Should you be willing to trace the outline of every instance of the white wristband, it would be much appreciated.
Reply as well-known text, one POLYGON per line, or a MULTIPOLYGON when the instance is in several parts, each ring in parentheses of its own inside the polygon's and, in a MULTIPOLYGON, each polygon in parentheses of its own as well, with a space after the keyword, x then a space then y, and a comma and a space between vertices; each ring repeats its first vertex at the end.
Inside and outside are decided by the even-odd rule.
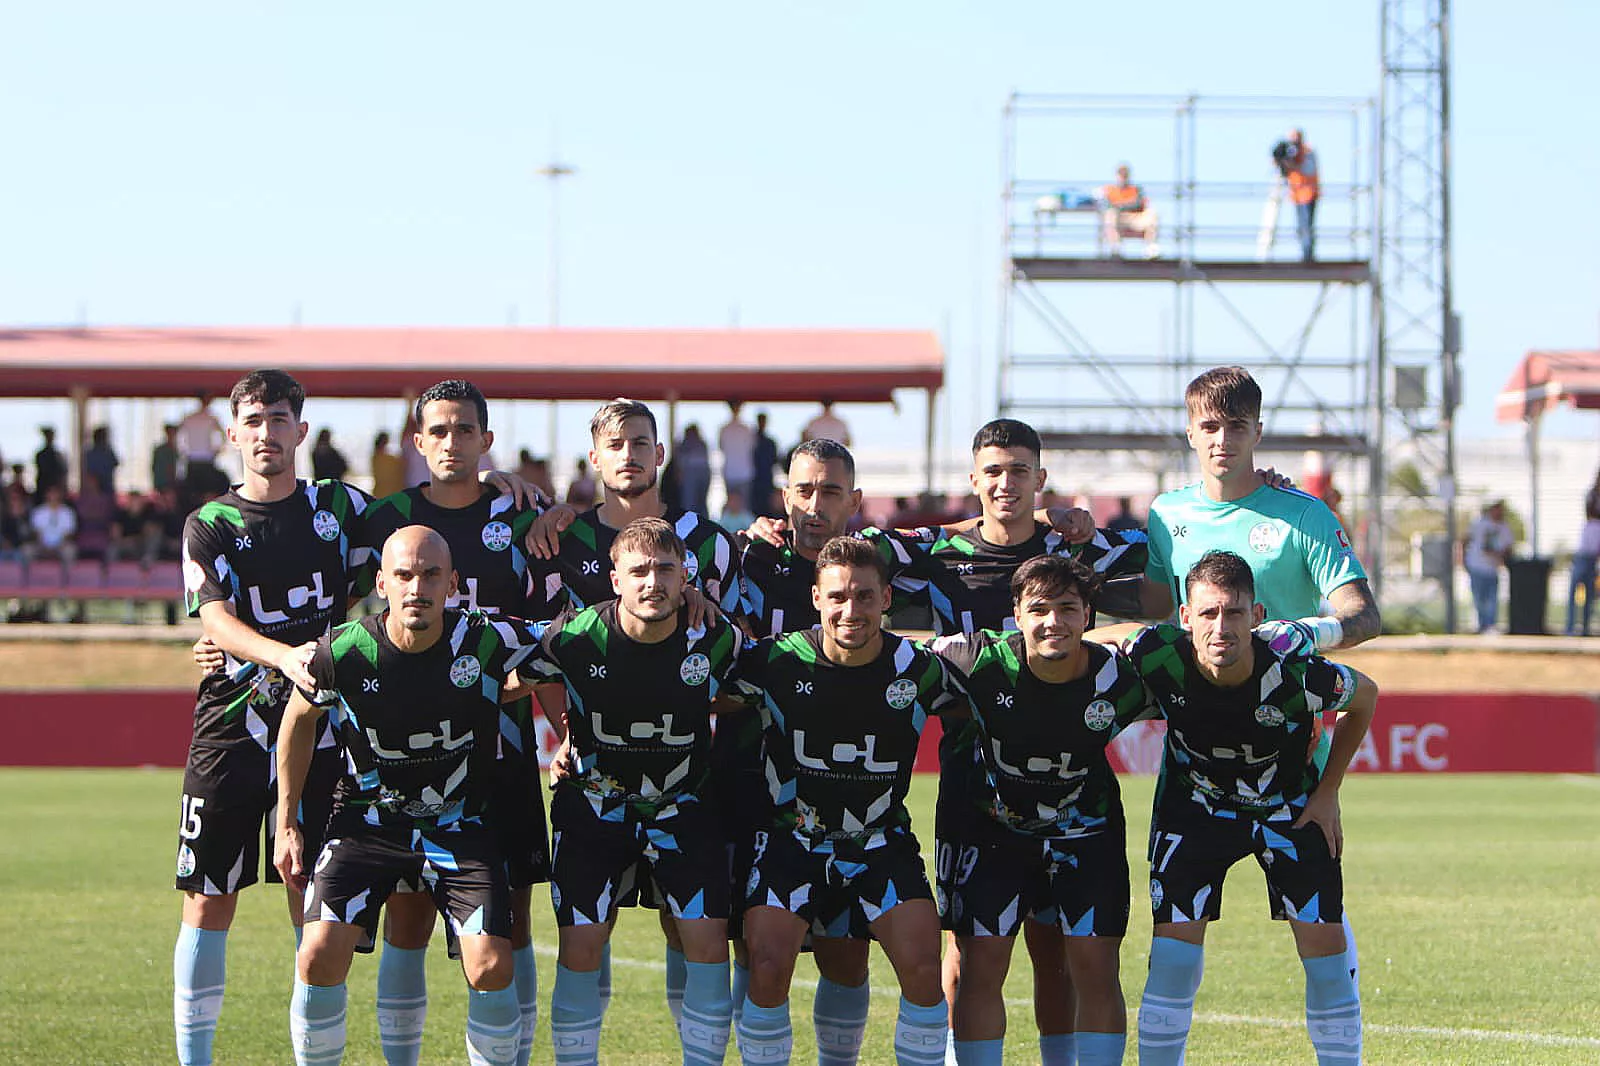
POLYGON ((1302 618, 1298 622, 1308 628, 1314 639, 1316 650, 1320 652, 1337 648, 1342 642, 1344 637, 1342 624, 1336 617, 1326 616, 1302 618))

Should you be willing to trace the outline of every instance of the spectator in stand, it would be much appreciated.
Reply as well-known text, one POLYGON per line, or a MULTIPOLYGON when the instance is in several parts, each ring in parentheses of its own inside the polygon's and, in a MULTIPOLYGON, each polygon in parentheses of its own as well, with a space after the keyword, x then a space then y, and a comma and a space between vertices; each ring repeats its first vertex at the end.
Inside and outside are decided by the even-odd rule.
POLYGON ((1108 256, 1120 255, 1122 238, 1126 235, 1143 238, 1145 259, 1159 258, 1157 213, 1149 204, 1140 186, 1131 182, 1129 165, 1125 163, 1117 167, 1117 181, 1100 187, 1098 198, 1102 205, 1102 246, 1108 256))
POLYGON ((76 555, 80 558, 110 562, 118 557, 122 521, 115 495, 107 490, 99 476, 91 472, 87 476, 75 502, 77 528, 75 538, 76 555))
POLYGON ((403 460, 390 448, 391 436, 387 431, 379 431, 374 439, 371 457, 371 472, 373 480, 373 496, 379 499, 403 490, 405 486, 403 460))
POLYGON ((1133 513, 1132 508, 1131 497, 1124 496, 1118 498, 1119 510, 1107 523, 1105 528, 1113 531, 1140 530, 1145 527, 1145 522, 1133 513))
POLYGON ((349 464, 346 458, 332 443, 331 429, 324 427, 319 430, 311 455, 312 472, 313 480, 343 481, 349 469, 349 464))
POLYGON ((744 493, 735 487, 727 491, 725 505, 718 523, 726 530, 747 530, 754 522, 754 516, 747 504, 744 493))
POLYGON ((90 446, 84 456, 84 473, 91 477, 97 478, 100 486, 114 497, 116 490, 116 470, 120 463, 120 459, 110 443, 109 427, 102 425, 92 429, 90 446))
POLYGON ((24 558, 24 547, 26 536, 26 509, 18 506, 8 491, 0 500, 0 561, 14 561, 24 558))
POLYGON ((1316 153, 1304 139, 1303 131, 1297 128, 1291 131, 1288 137, 1288 152, 1278 163, 1288 183, 1291 201, 1295 204, 1298 236, 1301 245, 1303 262, 1314 261, 1314 220, 1316 205, 1320 195, 1320 186, 1316 153))
MULTIPOLYGON (((779 461, 779 451, 777 443, 768 433, 768 414, 763 411, 756 415, 755 438, 752 455, 754 470, 747 499, 749 511, 761 515, 774 515, 782 512, 774 510, 773 499, 775 490, 773 472, 779 461)), ((738 530, 748 527, 730 527, 738 530)))
POLYGON ((567 489, 566 502, 579 510, 587 509, 595 505, 597 494, 597 485, 586 460, 581 458, 576 460, 574 475, 567 489))
POLYGON ((1596 590, 1597 562, 1600 558, 1600 477, 1587 496, 1585 506, 1585 522, 1580 532, 1578 544, 1572 559, 1565 633, 1569 636, 1580 634, 1576 623, 1581 599, 1581 636, 1590 636, 1590 624, 1593 602, 1596 590))
POLYGON ((43 503, 50 488, 59 486, 65 493, 68 477, 67 462, 61 451, 55 447, 55 430, 53 426, 41 426, 42 445, 35 455, 35 472, 34 503, 43 503))
POLYGON ((722 462, 722 476, 726 494, 736 489, 743 494, 747 493, 754 475, 754 459, 755 431, 741 419, 742 404, 738 401, 729 401, 730 419, 719 429, 718 444, 722 462))
POLYGON ((30 511, 29 522, 33 536, 28 555, 30 560, 58 560, 69 564, 76 556, 77 516, 66 500, 66 493, 63 484, 52 484, 46 491, 43 501, 30 511))
POLYGON ((1489 503, 1470 527, 1465 541, 1464 566, 1468 573, 1477 616, 1478 633, 1485 634, 1494 632, 1497 617, 1500 570, 1506 565, 1513 543, 1513 535, 1506 521, 1506 506, 1503 500, 1489 503))
POLYGON ((24 514, 31 506, 33 502, 32 494, 27 490, 25 476, 25 469, 22 463, 13 463, 10 468, 11 476, 5 487, 5 495, 8 503, 13 503, 21 507, 24 514))
POLYGON ((216 458, 226 440, 222 425, 210 409, 210 396, 204 392, 196 394, 197 408, 180 421, 174 442, 184 462, 183 489, 186 504, 193 508, 206 493, 216 495, 227 490, 228 478, 216 465, 216 458))
POLYGON ((803 429, 801 437, 802 441, 817 439, 833 440, 849 448, 851 442, 848 427, 844 421, 833 413, 834 400, 827 398, 821 400, 822 411, 810 420, 803 429))
POLYGON ((152 491, 159 492, 178 486, 180 455, 177 443, 178 425, 168 423, 163 425, 164 440, 155 445, 151 454, 151 481, 152 491))
POLYGON ((142 528, 141 538, 147 549, 153 546, 154 552, 146 561, 173 561, 181 558, 181 539, 187 513, 180 508, 176 490, 167 490, 152 497, 142 528))
POLYGON ((674 446, 672 458, 678 506, 701 515, 706 514, 711 475, 709 450, 696 422, 686 426, 681 440, 674 446))

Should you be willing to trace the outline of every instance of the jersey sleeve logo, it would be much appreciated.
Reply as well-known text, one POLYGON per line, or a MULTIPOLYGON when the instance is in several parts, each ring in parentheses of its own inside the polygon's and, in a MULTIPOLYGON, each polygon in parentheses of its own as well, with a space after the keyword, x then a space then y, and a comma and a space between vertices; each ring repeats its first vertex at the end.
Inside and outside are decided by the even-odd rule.
POLYGON ((700 564, 697 555, 693 550, 686 553, 685 562, 685 573, 686 579, 692 581, 698 576, 700 564))
POLYGON ((187 590, 191 593, 198 593, 205 582, 205 571, 201 564, 192 559, 188 559, 183 563, 182 570, 184 583, 187 590))
POLYGON ((197 865, 195 854, 188 844, 180 845, 178 853, 176 870, 178 877, 189 877, 194 873, 197 865))
POLYGON ((481 675, 481 666, 475 655, 463 654, 452 662, 449 673, 450 680, 458 688, 466 688, 478 681, 481 675))
POLYGON ((1109 700, 1097 699, 1090 703, 1086 708, 1084 714, 1085 725, 1090 729, 1096 731, 1102 731, 1108 729, 1115 719, 1115 707, 1109 700))
POLYGON ((885 691, 885 699, 891 707, 897 710, 905 709, 913 703, 917 695, 917 688, 915 682, 906 678, 899 678, 889 684, 885 691))
POLYGON ((706 683, 710 675, 711 669, 710 659, 705 655, 697 652, 691 654, 684 659, 680 666, 680 678, 686 684, 692 686, 698 686, 706 683))
POLYGON ((1269 554, 1280 546, 1284 538, 1284 533, 1277 523, 1269 521, 1264 521, 1253 526, 1250 530, 1248 536, 1248 542, 1251 549, 1260 554, 1269 554))
POLYGON ((341 532, 340 520, 330 511, 325 509, 320 509, 314 513, 312 520, 313 531, 324 541, 332 541, 338 538, 341 532))
POLYGON ((491 551, 498 552, 504 551, 510 546, 513 536, 513 531, 509 525, 501 521, 496 520, 490 522, 483 527, 481 534, 482 544, 491 551))
POLYGON ((1261 725, 1273 728, 1281 726, 1285 723, 1285 715, 1281 709, 1271 704, 1261 704, 1254 712, 1255 720, 1261 725))

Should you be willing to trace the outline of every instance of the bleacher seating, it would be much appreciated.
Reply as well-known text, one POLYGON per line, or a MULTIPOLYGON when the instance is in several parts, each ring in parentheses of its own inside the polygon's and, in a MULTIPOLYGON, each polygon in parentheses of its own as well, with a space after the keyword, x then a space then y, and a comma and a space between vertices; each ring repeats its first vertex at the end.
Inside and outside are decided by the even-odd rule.
POLYGON ((176 604, 182 601, 181 566, 176 562, 159 562, 146 567, 135 561, 122 561, 106 564, 96 560, 75 560, 71 565, 52 560, 41 560, 27 563, 17 560, 0 561, 0 600, 119 600, 176 604))

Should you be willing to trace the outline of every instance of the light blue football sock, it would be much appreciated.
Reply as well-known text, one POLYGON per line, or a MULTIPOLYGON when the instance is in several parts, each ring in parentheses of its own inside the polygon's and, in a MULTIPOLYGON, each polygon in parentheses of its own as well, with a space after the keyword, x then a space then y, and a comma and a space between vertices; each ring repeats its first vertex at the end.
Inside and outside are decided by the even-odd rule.
POLYGON ((1203 973, 1203 946, 1164 937, 1154 937, 1152 944, 1148 976, 1138 1016, 1138 1041, 1140 1066, 1181 1066, 1191 1025, 1195 998, 1203 973))
POLYGON ((532 943, 513 951, 514 973, 514 984, 519 1010, 521 1028, 515 1066, 528 1066, 534 1038, 538 1013, 538 974, 532 943))
POLYGON ((1056 1034, 1040 1034, 1038 1040, 1041 1066, 1078 1066, 1078 1044, 1075 1033, 1058 1033, 1056 1034))
POLYGON ((1307 1027, 1319 1066, 1359 1066, 1362 1049, 1362 1028, 1361 1009, 1354 981, 1347 967, 1347 955, 1341 954, 1319 958, 1301 959, 1306 975, 1306 1009, 1307 1027))
POLYGON ((174 1017, 177 1053, 180 1066, 211 1066, 213 1043, 224 995, 227 930, 203 930, 183 924, 174 951, 174 1017))
POLYGON ((965 1041, 957 1039, 954 1045, 957 1066, 1003 1066, 1003 1039, 965 1041))
POLYGON ((870 1009, 870 988, 867 980, 855 987, 843 985, 823 977, 818 980, 813 1007, 813 1022, 819 1066, 854 1066, 858 1058, 870 1009))
POLYGON ((376 1011, 382 1053, 387 1066, 415 1066, 419 1063, 428 1004, 425 964, 427 948, 405 949, 383 942, 378 963, 376 994, 376 1011))
POLYGON ((302 944, 304 930, 303 925, 291 925, 297 953, 302 944))
POLYGON ((729 963, 704 963, 686 962, 686 976, 679 1029, 685 1066, 717 1066, 724 1062, 730 1032, 732 1009, 729 987, 729 963))
POLYGON ((465 1040, 470 1066, 514 1066, 521 1034, 521 1017, 515 987, 508 987, 491 991, 469 990, 465 1040))
POLYGON ((341 1061, 346 1042, 346 1018, 347 986, 343 983, 331 986, 308 985, 296 977, 290 1007, 290 1029, 295 1063, 299 1066, 336 1066, 341 1061))
POLYGON ((920 1006, 912 1003, 901 996, 894 1037, 894 1043, 897 1066, 943 1066, 949 1031, 947 1005, 942 1001, 932 1006, 920 1006))
POLYGON ((741 1015, 748 988, 750 976, 748 968, 742 965, 736 960, 732 962, 730 991, 733 1008, 733 1019, 736 1024, 741 1015))
POLYGON ((667 1006, 673 1018, 675 1026, 681 1022, 683 1000, 687 976, 685 955, 669 945, 665 949, 665 991, 667 1006))
POLYGON ((1126 1049, 1126 1033, 1077 1032, 1077 1066, 1119 1066, 1123 1063, 1126 1049))
POLYGON ((793 1040, 788 1001, 771 1008, 757 1006, 747 998, 742 1009, 738 1031, 739 1047, 743 1066, 787 1066, 792 1056, 793 1040))
POLYGON ((558 963, 550 1013, 555 1062, 559 1066, 597 1066, 603 1008, 600 993, 600 979, 602 971, 572 971, 558 963))
POLYGON ((602 950, 601 961, 598 972, 599 978, 598 991, 602 1015, 608 1009, 612 993, 612 963, 611 948, 609 940, 602 950))

